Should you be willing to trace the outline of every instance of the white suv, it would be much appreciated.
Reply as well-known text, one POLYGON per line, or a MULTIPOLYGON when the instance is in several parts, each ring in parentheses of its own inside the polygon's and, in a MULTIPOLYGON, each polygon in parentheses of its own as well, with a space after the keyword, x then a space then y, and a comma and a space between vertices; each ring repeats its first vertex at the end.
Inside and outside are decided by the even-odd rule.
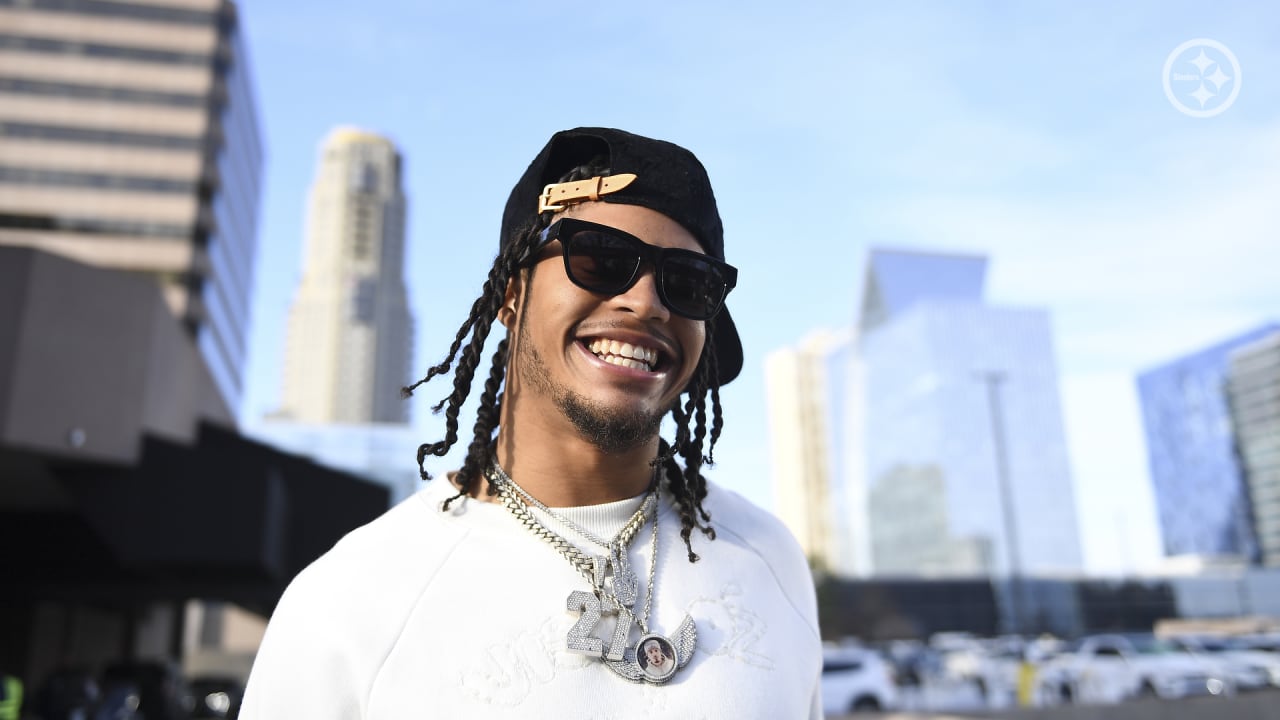
POLYGON ((872 650, 856 647, 825 647, 822 676, 823 710, 829 716, 854 712, 893 710, 899 701, 891 667, 882 657, 872 650))

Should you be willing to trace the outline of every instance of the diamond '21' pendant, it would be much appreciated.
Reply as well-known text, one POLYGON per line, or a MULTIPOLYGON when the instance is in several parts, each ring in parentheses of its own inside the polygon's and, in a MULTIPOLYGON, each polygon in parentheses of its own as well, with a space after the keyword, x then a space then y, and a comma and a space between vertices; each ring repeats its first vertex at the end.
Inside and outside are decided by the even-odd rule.
POLYGON ((696 647, 696 626, 691 616, 685 615, 672 640, 658 633, 646 633, 634 647, 627 645, 633 623, 629 613, 620 613, 617 604, 607 599, 603 602, 593 593, 579 590, 571 593, 566 600, 566 607, 569 611, 581 613, 581 617, 570 629, 566 638, 566 648, 571 651, 601 659, 612 671, 627 680, 638 683, 663 684, 688 663, 696 647), (607 646, 594 632, 603 612, 618 615, 614 631, 607 646))

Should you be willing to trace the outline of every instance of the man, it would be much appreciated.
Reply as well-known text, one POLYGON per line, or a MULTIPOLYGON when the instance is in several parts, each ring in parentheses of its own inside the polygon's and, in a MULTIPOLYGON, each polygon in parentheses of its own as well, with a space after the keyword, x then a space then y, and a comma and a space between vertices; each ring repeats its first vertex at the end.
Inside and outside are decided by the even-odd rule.
POLYGON ((668 655, 661 640, 654 638, 649 638, 640 644, 645 654, 644 673, 651 679, 659 681, 664 680, 672 675, 675 670, 675 664, 668 655))
POLYGON ((241 718, 580 718, 649 716, 799 718, 820 716, 820 650, 813 585, 802 553, 782 525, 735 494, 705 481, 700 471, 722 427, 718 388, 740 373, 743 349, 723 300, 736 283, 736 269, 724 262, 723 229, 706 171, 691 153, 675 145, 603 127, 556 133, 517 183, 504 210, 499 253, 446 358, 406 392, 454 368, 453 392, 435 407, 445 411, 446 439, 420 447, 418 460, 445 454, 458 440, 459 416, 495 320, 506 330, 493 353, 463 466, 344 539, 293 581, 275 610, 249 681, 241 718), (652 639, 670 667, 655 676, 640 666, 652 639), (675 427, 672 441, 659 438, 664 417, 675 427))

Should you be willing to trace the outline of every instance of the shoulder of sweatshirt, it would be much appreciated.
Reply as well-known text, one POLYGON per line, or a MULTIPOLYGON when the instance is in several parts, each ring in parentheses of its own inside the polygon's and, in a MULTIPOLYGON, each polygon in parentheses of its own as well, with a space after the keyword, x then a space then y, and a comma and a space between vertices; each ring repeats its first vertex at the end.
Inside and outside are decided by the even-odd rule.
POLYGON ((759 507, 739 494, 716 483, 708 482, 708 494, 702 506, 711 514, 711 526, 717 531, 717 542, 734 542, 748 549, 760 558, 772 573, 778 585, 793 607, 816 632, 817 628, 816 599, 813 577, 804 553, 791 531, 773 514, 759 507))

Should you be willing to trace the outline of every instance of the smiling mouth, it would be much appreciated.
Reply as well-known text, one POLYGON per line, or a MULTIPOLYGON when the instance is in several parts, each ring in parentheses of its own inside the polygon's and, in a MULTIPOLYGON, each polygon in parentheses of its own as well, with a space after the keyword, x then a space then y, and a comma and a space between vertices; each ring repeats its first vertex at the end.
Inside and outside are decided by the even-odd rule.
POLYGON ((584 343, 591 352, 604 361, 612 364, 631 369, 653 372, 658 362, 659 354, 657 350, 614 340, 600 338, 584 343))

